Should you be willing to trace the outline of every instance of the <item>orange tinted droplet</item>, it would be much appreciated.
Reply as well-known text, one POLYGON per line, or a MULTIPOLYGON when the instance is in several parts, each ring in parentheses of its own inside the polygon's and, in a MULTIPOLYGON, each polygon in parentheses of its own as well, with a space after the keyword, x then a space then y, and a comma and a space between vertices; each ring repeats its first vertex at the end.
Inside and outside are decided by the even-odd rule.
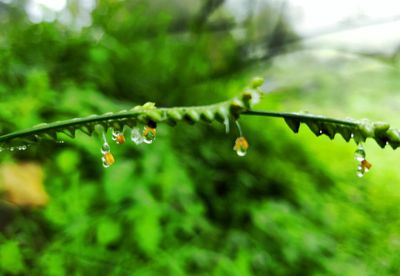
POLYGON ((118 134, 116 137, 116 142, 119 144, 124 144, 125 142, 125 136, 122 134, 118 134))
POLYGON ((245 156, 249 147, 249 145, 245 137, 241 136, 242 137, 238 137, 235 141, 235 144, 233 148, 239 156, 245 156))
POLYGON ((149 126, 145 127, 143 134, 145 136, 149 135, 151 134, 155 136, 156 134, 156 129, 151 127, 147 127, 149 126))
POLYGON ((156 128, 150 127, 151 126, 146 126, 144 129, 143 134, 144 142, 148 144, 150 144, 155 140, 156 136, 156 128))
POLYGON ((361 161, 361 167, 365 170, 367 171, 371 169, 370 168, 372 167, 372 164, 370 163, 365 159, 361 161))
POLYGON ((115 163, 115 160, 111 152, 108 152, 104 153, 104 154, 102 158, 103 164, 103 166, 107 168, 108 167, 115 163))

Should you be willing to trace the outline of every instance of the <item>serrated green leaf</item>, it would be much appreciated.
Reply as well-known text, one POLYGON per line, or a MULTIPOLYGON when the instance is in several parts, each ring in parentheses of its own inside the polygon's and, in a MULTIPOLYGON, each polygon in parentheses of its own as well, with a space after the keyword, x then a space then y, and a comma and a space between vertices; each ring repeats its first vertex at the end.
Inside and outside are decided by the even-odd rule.
POLYGON ((229 116, 229 112, 227 108, 228 107, 222 106, 221 106, 216 110, 215 115, 216 120, 222 123, 224 123, 224 122, 229 116))
POLYGON ((321 130, 323 135, 324 134, 328 136, 331 140, 335 138, 334 137, 336 133, 336 125, 332 124, 322 123, 320 125, 320 132, 321 130))
POLYGON ((151 120, 155 122, 157 122, 161 121, 161 117, 162 119, 160 112, 156 111, 149 111, 151 112, 147 112, 147 117, 150 121, 151 120))
POLYGON ((375 134, 380 133, 385 133, 390 127, 391 126, 387 123, 383 122, 376 122, 372 125, 374 125, 374 128, 375 134))
POLYGON ((294 133, 298 133, 300 125, 300 121, 296 119, 290 118, 284 118, 284 119, 286 123, 289 127, 294 133))
POLYGON ((185 115, 184 113, 184 118, 188 123, 193 124, 196 122, 198 122, 200 120, 200 116, 198 112, 194 110, 186 110, 185 115))
POLYGON ((122 130, 128 127, 135 127, 138 123, 146 124, 150 121, 163 123, 164 122, 174 125, 181 120, 185 120, 192 124, 201 120, 212 123, 213 119, 223 123, 228 119, 238 119, 240 115, 254 115, 284 118, 287 125, 296 133, 297 133, 301 124, 305 123, 316 136, 324 134, 333 139, 336 133, 340 133, 343 138, 347 141, 354 139, 357 144, 363 142, 368 138, 373 138, 382 148, 389 144, 394 148, 398 148, 400 144, 399 131, 391 129, 389 124, 380 122, 372 123, 366 120, 356 121, 351 119, 343 120, 325 117, 318 115, 299 113, 287 113, 263 111, 254 111, 250 110, 250 100, 254 93, 260 93, 260 90, 256 88, 262 85, 262 79, 257 78, 253 80, 250 88, 244 92, 241 96, 228 101, 206 106, 162 108, 157 108, 154 103, 146 103, 141 106, 136 106, 128 111, 124 110, 116 113, 109 112, 102 115, 91 115, 85 118, 76 118, 64 121, 59 121, 52 123, 44 123, 25 130, 15 132, 0 136, 0 144, 3 145, 18 142, 23 143, 30 142, 35 142, 41 139, 46 138, 57 139, 59 133, 63 133, 74 139, 76 130, 79 130, 88 135, 92 135, 96 125, 101 125, 106 133, 109 128, 122 130))
POLYGON ((368 123, 361 123, 358 128, 363 136, 365 137, 369 137, 371 138, 375 136, 374 127, 372 124, 368 123))
POLYGON ((208 123, 212 122, 214 119, 214 113, 210 110, 207 109, 202 111, 200 116, 202 120, 208 123))
POLYGON ((346 142, 349 142, 352 137, 352 131, 349 127, 341 125, 337 127, 337 131, 343 138, 346 142))
POLYGON ((318 122, 310 120, 308 120, 305 122, 306 124, 309 128, 316 136, 320 136, 322 133, 322 132, 318 123, 318 122))

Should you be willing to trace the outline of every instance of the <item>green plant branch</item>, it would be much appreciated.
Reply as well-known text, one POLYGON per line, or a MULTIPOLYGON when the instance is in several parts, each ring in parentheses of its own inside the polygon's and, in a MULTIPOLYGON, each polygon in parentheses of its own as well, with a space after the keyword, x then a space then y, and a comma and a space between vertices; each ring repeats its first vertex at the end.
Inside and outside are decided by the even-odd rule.
POLYGON ((341 119, 331 118, 313 114, 305 113, 288 113, 282 112, 260 111, 248 110, 241 113, 243 115, 263 116, 272 117, 279 117, 284 119, 287 125, 291 128, 293 132, 297 133, 301 124, 306 124, 309 128, 316 136, 325 135, 332 139, 339 133, 347 142, 353 139, 358 144, 365 141, 368 138, 372 138, 383 148, 388 144, 394 149, 400 146, 400 130, 391 128, 388 123, 380 122, 371 122, 367 120, 341 119))
MULTIPOLYGON (((201 118, 196 118, 206 110, 213 113, 212 115, 228 116, 228 110, 223 109, 228 106, 228 102, 204 106, 184 107, 162 108, 156 108, 152 103, 148 103, 142 106, 138 106, 128 111, 124 110, 116 113, 108 113, 101 115, 92 115, 82 118, 77 118, 49 123, 43 123, 30 128, 0 136, 0 143, 6 143, 15 139, 23 139, 23 138, 35 140, 37 138, 51 137, 58 133, 64 133, 74 138, 75 130, 80 130, 89 135, 92 135, 94 128, 91 127, 97 124, 105 125, 107 130, 111 126, 117 129, 122 129, 124 125, 133 126, 139 123, 146 123, 150 121, 159 122, 166 122, 170 124, 175 124, 176 122, 184 119, 188 121, 197 121, 201 118)), ((210 121, 218 118, 210 118, 210 121)), ((205 114, 203 119, 206 119, 205 114)))
POLYGON ((346 125, 351 126, 355 126, 358 124, 352 120, 344 120, 326 117, 319 115, 305 113, 283 112, 264 111, 254 110, 248 110, 250 111, 245 111, 240 114, 245 115, 263 116, 270 117, 277 117, 287 119, 309 120, 313 120, 318 119, 318 121, 322 122, 338 124, 346 125))
POLYGON ((380 122, 371 122, 367 120, 339 119, 306 113, 291 113, 267 111, 259 111, 251 110, 252 106, 263 93, 260 88, 263 81, 257 77, 247 89, 240 95, 230 100, 214 104, 201 106, 161 108, 157 108, 154 103, 147 103, 141 106, 137 106, 129 110, 125 110, 115 113, 108 113, 101 115, 93 115, 83 118, 78 118, 46 124, 41 124, 34 127, 0 136, 0 143, 2 147, 10 145, 36 142, 41 139, 59 139, 59 134, 63 133, 73 138, 75 137, 75 132, 79 130, 88 135, 111 128, 115 130, 122 131, 127 127, 133 128, 139 124, 147 124, 166 123, 174 125, 181 120, 193 124, 200 121, 210 123, 214 121, 225 123, 230 119, 236 120, 242 115, 276 117, 283 118, 292 131, 297 133, 301 124, 305 124, 317 136, 325 134, 332 139, 339 133, 346 141, 354 140, 357 144, 363 142, 368 138, 374 139, 383 149, 389 143, 394 150, 400 146, 400 130, 390 128, 389 124, 380 122))

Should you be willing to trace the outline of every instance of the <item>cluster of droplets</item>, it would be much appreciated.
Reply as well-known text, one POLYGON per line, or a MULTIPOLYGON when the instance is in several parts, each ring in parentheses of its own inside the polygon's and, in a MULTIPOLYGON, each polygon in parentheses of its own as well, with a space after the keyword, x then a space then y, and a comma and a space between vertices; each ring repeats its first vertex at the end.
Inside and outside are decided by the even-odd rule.
POLYGON ((146 143, 147 144, 151 144, 155 141, 156 137, 156 124, 153 122, 149 122, 144 128, 142 132, 138 127, 133 128, 131 132, 131 140, 136 144, 146 143))
POLYGON ((355 153, 355 159, 358 163, 357 172, 357 176, 359 177, 363 177, 365 173, 367 173, 370 169, 372 166, 372 164, 367 161, 366 158, 366 153, 361 143, 356 150, 355 153))
POLYGON ((249 144, 247 140, 243 135, 240 125, 238 121, 236 121, 236 125, 239 133, 239 137, 235 140, 235 143, 233 149, 237 154, 238 156, 242 157, 246 155, 249 147, 249 144))
MULTIPOLYGON (((131 139, 135 144, 139 144, 144 143, 149 144, 153 143, 156 137, 156 123, 150 121, 144 128, 142 132, 138 127, 134 127, 131 131, 131 139)), ((103 138, 103 144, 101 148, 102 158, 103 167, 107 168, 115 163, 115 159, 111 152, 110 146, 107 141, 106 136, 104 130, 102 134, 103 138)), ((112 130, 112 140, 119 144, 124 144, 126 141, 126 139, 123 132, 118 130, 112 130)))
POLYGON ((17 146, 5 147, 7 148, 0 147, 0 152, 4 151, 8 151, 12 152, 17 151, 23 151, 27 150, 29 145, 19 145, 21 146, 17 146))

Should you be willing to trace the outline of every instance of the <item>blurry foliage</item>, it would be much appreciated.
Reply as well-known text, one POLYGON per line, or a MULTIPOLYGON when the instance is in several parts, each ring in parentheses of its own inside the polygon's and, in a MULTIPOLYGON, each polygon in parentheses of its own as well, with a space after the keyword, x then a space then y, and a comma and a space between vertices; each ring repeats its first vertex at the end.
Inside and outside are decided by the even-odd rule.
MULTIPOLYGON (((315 139, 307 130, 294 137, 282 122, 263 118, 243 118, 242 127, 250 142, 250 151, 246 158, 237 158, 232 150, 236 131, 226 134, 221 127, 210 125, 159 127, 157 141, 150 146, 112 145, 117 164, 106 170, 101 167, 100 139, 82 135, 63 144, 51 143, 35 145, 22 152, 1 152, 2 166, 18 166, 30 160, 38 161, 45 175, 44 181, 50 200, 43 209, 27 209, 4 203, 0 205, 0 270, 2 274, 51 275, 157 275, 164 273, 175 275, 197 274, 236 275, 391 275, 398 273, 399 227, 399 194, 393 184, 400 179, 395 170, 396 158, 386 151, 378 160, 392 168, 376 165, 376 175, 362 182, 354 177, 352 147, 339 140, 335 143, 323 138, 315 139)), ((271 59, 286 42, 296 39, 281 10, 267 6, 250 15, 240 27, 245 36, 235 35, 235 20, 219 1, 122 1, 100 0, 92 13, 92 25, 77 32, 58 22, 31 24, 23 11, 24 0, 0 5, 0 132, 4 133, 43 122, 117 110, 154 100, 158 106, 186 105, 208 103, 231 96, 255 73, 268 73, 271 77, 296 84, 296 88, 285 94, 268 95, 263 107, 274 109, 319 107, 336 114, 338 108, 327 105, 334 99, 340 104, 355 102, 356 95, 348 96, 346 90, 374 90, 373 85, 365 86, 365 81, 383 70, 364 72, 359 79, 343 75, 339 86, 335 78, 338 68, 324 67, 312 59, 271 59), (263 26, 276 26, 259 33, 263 26)), ((375 87, 398 89, 397 71, 375 77, 375 87)))

